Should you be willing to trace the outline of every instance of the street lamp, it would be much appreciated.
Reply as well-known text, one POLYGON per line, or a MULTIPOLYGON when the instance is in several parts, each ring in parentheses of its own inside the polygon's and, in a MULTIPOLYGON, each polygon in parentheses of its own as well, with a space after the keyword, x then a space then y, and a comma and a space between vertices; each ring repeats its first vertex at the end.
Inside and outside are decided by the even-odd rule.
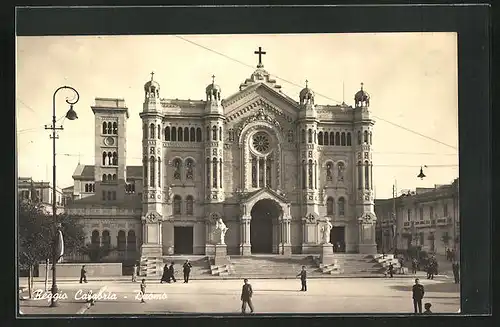
POLYGON ((73 109, 73 105, 77 103, 79 99, 79 94, 73 87, 67 86, 61 86, 53 93, 53 109, 52 126, 45 126, 45 129, 48 129, 52 131, 52 135, 50 137, 53 142, 53 182, 52 211, 54 226, 53 251, 52 279, 51 298, 50 307, 56 307, 58 304, 56 299, 56 295, 58 292, 56 281, 56 263, 59 258, 58 247, 62 249, 62 244, 58 244, 62 238, 60 235, 60 226, 57 221, 57 203, 56 180, 56 140, 58 136, 56 133, 57 130, 63 130, 63 126, 56 127, 56 106, 55 102, 58 91, 65 89, 72 90, 76 96, 74 99, 70 99, 66 98, 66 103, 71 106, 66 114, 66 118, 69 120, 74 120, 78 118, 77 114, 73 109))

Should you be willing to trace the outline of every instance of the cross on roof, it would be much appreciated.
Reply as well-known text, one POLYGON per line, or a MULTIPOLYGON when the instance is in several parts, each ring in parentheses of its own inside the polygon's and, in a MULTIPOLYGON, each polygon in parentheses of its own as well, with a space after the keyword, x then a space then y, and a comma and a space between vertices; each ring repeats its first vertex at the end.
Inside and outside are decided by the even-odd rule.
POLYGON ((306 84, 306 89, 308 86, 308 82, 307 78, 305 82, 306 84))
POLYGON ((259 47, 258 51, 255 51, 254 54, 258 54, 259 56, 259 62, 258 67, 263 67, 262 62, 262 55, 267 53, 264 50, 263 52, 261 47, 259 47))
POLYGON ((363 90, 363 87, 364 83, 362 81, 361 83, 361 90, 363 90))
POLYGON ((150 74, 151 74, 151 80, 153 80, 153 75, 155 74, 153 70, 150 74))
POLYGON ((215 75, 210 76, 212 77, 212 84, 214 84, 215 79, 215 75))

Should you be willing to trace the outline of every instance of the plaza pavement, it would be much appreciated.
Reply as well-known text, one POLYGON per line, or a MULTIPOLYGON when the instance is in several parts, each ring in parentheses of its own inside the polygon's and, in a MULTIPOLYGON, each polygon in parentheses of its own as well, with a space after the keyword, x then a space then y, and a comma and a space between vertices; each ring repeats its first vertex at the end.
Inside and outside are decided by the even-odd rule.
MULTIPOLYGON (((254 290, 254 299, 255 313, 412 313, 413 307, 411 296, 412 278, 340 278, 336 279, 308 279, 308 292, 300 292, 300 280, 266 279, 249 280, 254 290)), ((157 299, 147 299, 145 304, 135 298, 140 284, 123 281, 91 281, 87 284, 80 284, 76 281, 67 281, 59 284, 60 291, 68 293, 68 299, 60 301, 60 308, 67 308, 61 314, 76 315, 85 301, 79 302, 80 308, 65 306, 63 302, 76 302, 71 295, 82 286, 85 290, 92 289, 96 294, 101 287, 106 287, 104 294, 116 294, 116 300, 98 300, 95 305, 85 310, 83 314, 88 315, 111 314, 152 314, 185 313, 235 314, 240 312, 240 296, 242 280, 234 280, 216 281, 212 280, 196 280, 186 284, 180 282, 169 284, 161 284, 157 281, 147 281, 147 293, 157 299)), ((433 280, 420 279, 426 290, 424 302, 431 302, 433 313, 456 313, 459 309, 459 286, 450 280, 433 280)), ((39 314, 56 313, 52 308, 32 313, 39 314)), ((35 289, 43 287, 43 283, 35 283, 35 289)), ((47 300, 32 300, 27 302, 41 301, 48 306, 47 300)), ((21 310, 25 310, 22 306, 21 300, 21 310)))

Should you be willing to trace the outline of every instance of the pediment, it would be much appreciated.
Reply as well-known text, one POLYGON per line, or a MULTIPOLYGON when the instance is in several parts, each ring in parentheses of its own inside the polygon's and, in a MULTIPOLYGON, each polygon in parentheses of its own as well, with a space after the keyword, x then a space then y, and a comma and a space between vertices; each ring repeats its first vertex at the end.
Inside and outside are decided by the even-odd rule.
POLYGON ((279 204, 285 204, 289 203, 289 202, 284 195, 282 195, 275 191, 271 189, 267 188, 264 188, 257 191, 250 193, 249 192, 245 198, 245 202, 248 204, 254 204, 261 200, 266 199, 268 199, 273 200, 279 204))
POLYGON ((278 116, 289 122, 293 122, 297 119, 299 111, 299 104, 291 98, 286 95, 271 88, 265 84, 259 83, 260 84, 253 85, 235 94, 224 100, 223 105, 227 122, 234 120, 246 115, 249 113, 257 111, 259 108, 263 108, 278 117, 278 116))

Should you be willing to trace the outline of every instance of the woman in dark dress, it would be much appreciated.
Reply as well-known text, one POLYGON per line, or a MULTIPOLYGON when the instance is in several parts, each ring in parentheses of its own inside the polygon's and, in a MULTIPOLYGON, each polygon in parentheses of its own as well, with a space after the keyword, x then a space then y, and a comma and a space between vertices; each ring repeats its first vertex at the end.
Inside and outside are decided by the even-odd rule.
POLYGON ((171 281, 170 280, 169 275, 170 272, 169 269, 168 264, 165 264, 163 269, 163 273, 161 278, 160 283, 167 282, 171 281))

